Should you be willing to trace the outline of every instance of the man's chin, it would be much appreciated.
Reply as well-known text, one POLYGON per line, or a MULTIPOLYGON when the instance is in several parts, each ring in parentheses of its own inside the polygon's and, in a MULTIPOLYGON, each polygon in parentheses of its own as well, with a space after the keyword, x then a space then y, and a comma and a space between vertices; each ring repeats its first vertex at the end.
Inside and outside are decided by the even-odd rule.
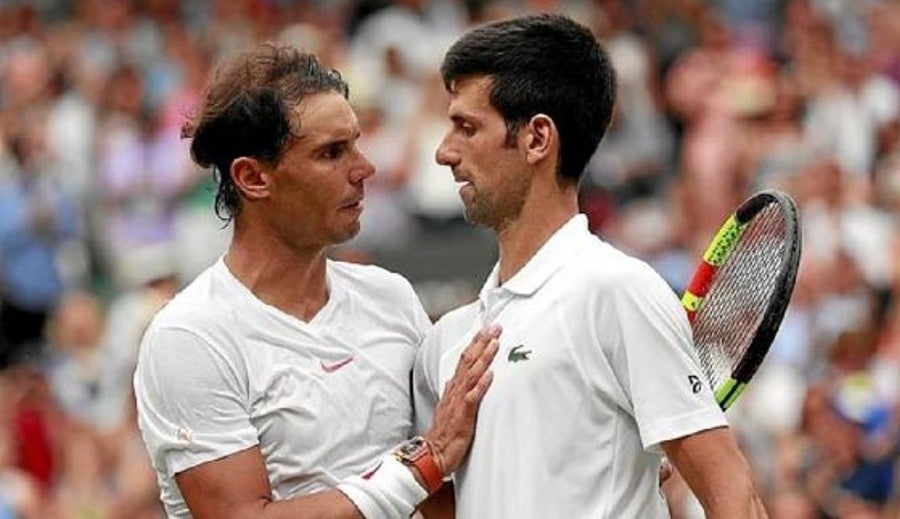
POLYGON ((464 213, 464 217, 467 222, 472 225, 482 227, 493 227, 492 219, 484 211, 472 206, 466 205, 464 213))
POLYGON ((356 237, 360 232, 361 226, 358 220, 352 225, 351 225, 346 228, 336 237, 334 241, 334 245, 340 245, 345 243, 356 237))

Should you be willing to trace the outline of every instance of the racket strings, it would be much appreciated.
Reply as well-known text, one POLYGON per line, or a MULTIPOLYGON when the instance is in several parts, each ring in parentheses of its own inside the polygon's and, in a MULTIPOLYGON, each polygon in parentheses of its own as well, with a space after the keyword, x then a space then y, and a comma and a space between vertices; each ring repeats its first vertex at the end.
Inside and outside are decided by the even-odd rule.
POLYGON ((764 316, 775 287, 786 249, 786 225, 779 205, 773 203, 764 208, 751 220, 735 248, 715 276, 703 304, 697 313, 693 328, 696 347, 701 365, 708 377, 713 388, 718 388, 726 380, 749 347, 764 316))

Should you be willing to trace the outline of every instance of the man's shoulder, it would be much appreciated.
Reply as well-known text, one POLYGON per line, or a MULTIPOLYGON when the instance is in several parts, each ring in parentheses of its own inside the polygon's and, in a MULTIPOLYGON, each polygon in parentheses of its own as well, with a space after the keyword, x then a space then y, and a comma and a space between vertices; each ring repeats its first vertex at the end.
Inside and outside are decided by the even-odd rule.
POLYGON ((189 331, 198 332, 228 321, 228 316, 231 311, 229 303, 231 299, 215 276, 215 267, 210 267, 180 291, 160 309, 151 323, 148 331, 164 328, 179 328, 189 331))
POLYGON ((610 244, 596 238, 589 246, 584 248, 579 256, 572 261, 568 270, 573 276, 572 282, 582 286, 594 286, 598 283, 608 286, 616 286, 630 283, 659 275, 646 262, 619 249, 610 244))
POLYGON ((369 284, 388 284, 402 282, 406 281, 402 275, 377 265, 334 260, 329 260, 328 264, 333 271, 343 277, 350 279, 359 280, 369 284))
POLYGON ((385 300, 392 301, 406 298, 414 294, 412 287, 408 280, 402 275, 379 266, 368 264, 362 264, 331 260, 329 264, 334 277, 344 284, 345 288, 358 292, 372 295, 383 301, 385 300))

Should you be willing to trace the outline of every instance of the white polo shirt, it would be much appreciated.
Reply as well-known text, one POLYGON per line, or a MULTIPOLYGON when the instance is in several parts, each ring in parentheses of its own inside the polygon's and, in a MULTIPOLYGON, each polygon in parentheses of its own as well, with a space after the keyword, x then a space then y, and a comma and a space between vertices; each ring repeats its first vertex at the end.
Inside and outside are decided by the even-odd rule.
POLYGON ((495 378, 480 407, 475 437, 469 457, 455 475, 458 519, 630 518, 669 517, 658 486, 661 442, 727 424, 707 385, 697 386, 691 377, 703 377, 691 347, 691 330, 676 295, 649 266, 620 252, 589 233, 585 216, 577 215, 564 225, 511 280, 498 288, 498 267, 491 273, 477 301, 446 315, 428 333, 415 365, 414 384, 417 428, 429 427, 435 403, 455 369, 461 352, 481 326, 497 322, 503 326, 499 350, 491 367, 495 378))
POLYGON ((258 300, 219 260, 172 300, 155 318, 142 341, 134 380, 141 432, 158 476, 162 499, 169 517, 190 517, 173 475, 192 467, 258 445, 264 458, 275 499, 282 499, 335 487, 341 480, 368 470, 378 458, 409 437, 411 426, 410 378, 415 353, 430 322, 410 284, 400 276, 375 267, 328 261, 329 302, 310 322, 304 322, 258 300))

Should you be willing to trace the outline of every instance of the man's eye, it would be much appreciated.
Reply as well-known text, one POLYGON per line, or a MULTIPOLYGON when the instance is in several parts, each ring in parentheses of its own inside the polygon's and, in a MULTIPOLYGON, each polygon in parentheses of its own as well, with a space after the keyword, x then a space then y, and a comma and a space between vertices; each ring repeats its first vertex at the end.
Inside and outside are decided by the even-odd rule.
POLYGON ((475 129, 472 125, 468 124, 461 124, 460 127, 461 132, 466 136, 469 137, 473 136, 475 132, 475 129))
POLYGON ((325 148, 322 155, 324 159, 336 159, 340 158, 343 154, 344 150, 344 145, 331 145, 325 148))

